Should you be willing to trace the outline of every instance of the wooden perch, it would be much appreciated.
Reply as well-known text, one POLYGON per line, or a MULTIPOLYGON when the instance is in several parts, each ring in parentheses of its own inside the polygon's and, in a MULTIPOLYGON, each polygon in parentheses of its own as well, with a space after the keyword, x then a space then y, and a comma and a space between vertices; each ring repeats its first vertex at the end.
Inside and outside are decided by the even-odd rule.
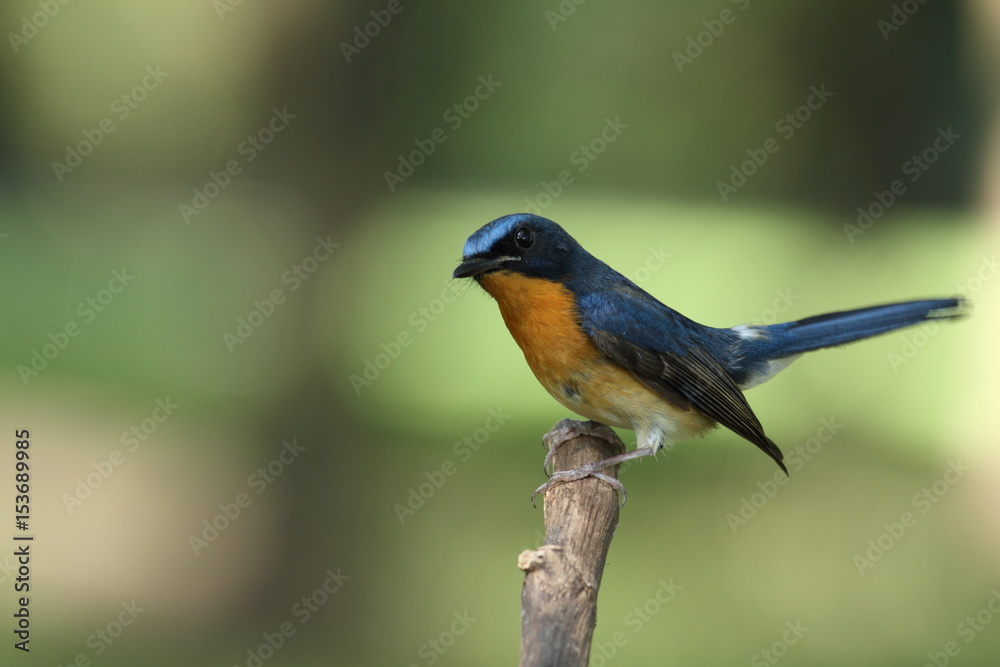
MULTIPOLYGON (((563 667, 588 665, 593 632, 596 622, 596 603, 606 558, 619 516, 618 492, 606 482, 589 477, 584 479, 556 485, 545 491, 544 508, 546 530, 545 543, 540 549, 521 552, 517 566, 526 573, 522 591, 522 639, 520 667, 563 667)), ((544 438, 553 451, 553 470, 569 470, 625 452, 625 445, 609 427, 592 421, 583 422, 563 419, 544 438)), ((617 479, 618 466, 601 471, 617 479)))

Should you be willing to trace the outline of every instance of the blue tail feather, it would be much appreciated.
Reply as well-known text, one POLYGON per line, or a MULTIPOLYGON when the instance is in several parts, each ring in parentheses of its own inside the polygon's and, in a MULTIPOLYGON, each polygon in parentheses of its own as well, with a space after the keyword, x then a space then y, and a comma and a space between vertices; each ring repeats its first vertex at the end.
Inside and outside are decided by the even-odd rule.
POLYGON ((965 300, 960 298, 948 298, 895 303, 847 311, 834 312, 807 318, 801 320, 762 327, 764 335, 745 341, 745 353, 748 361, 765 361, 783 358, 809 351, 843 344, 877 335, 930 320, 958 318, 964 315, 965 300))

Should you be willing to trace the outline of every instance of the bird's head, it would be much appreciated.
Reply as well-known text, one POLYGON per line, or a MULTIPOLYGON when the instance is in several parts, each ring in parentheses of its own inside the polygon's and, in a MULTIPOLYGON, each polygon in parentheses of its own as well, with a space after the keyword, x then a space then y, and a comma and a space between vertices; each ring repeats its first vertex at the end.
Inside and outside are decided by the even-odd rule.
POLYGON ((494 272, 510 272, 557 282, 564 282, 572 276, 580 258, 589 256, 572 237, 553 221, 532 214, 522 213, 508 215, 491 221, 475 232, 465 243, 462 261, 453 274, 454 278, 472 277, 480 283, 482 277, 494 272))

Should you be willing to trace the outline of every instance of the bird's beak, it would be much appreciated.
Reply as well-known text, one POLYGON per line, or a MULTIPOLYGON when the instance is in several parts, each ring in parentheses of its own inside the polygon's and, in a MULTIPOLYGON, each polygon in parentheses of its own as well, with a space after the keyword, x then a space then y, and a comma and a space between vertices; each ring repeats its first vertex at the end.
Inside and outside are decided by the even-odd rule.
POLYGON ((507 263, 518 260, 520 258, 508 256, 502 256, 493 258, 476 258, 476 257, 464 259, 458 267, 453 271, 453 278, 459 278, 476 277, 489 272, 501 269, 507 263))

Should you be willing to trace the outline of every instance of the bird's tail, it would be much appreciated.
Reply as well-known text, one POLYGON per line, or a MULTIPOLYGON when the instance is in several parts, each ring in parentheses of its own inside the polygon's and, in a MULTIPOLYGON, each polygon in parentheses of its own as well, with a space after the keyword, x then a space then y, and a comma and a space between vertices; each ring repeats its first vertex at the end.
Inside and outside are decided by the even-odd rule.
POLYGON ((966 301, 961 298, 947 298, 896 303, 847 311, 834 312, 785 323, 763 327, 767 334, 752 342, 755 354, 760 359, 778 359, 814 350, 843 344, 877 335, 930 320, 958 318, 966 314, 966 301))

